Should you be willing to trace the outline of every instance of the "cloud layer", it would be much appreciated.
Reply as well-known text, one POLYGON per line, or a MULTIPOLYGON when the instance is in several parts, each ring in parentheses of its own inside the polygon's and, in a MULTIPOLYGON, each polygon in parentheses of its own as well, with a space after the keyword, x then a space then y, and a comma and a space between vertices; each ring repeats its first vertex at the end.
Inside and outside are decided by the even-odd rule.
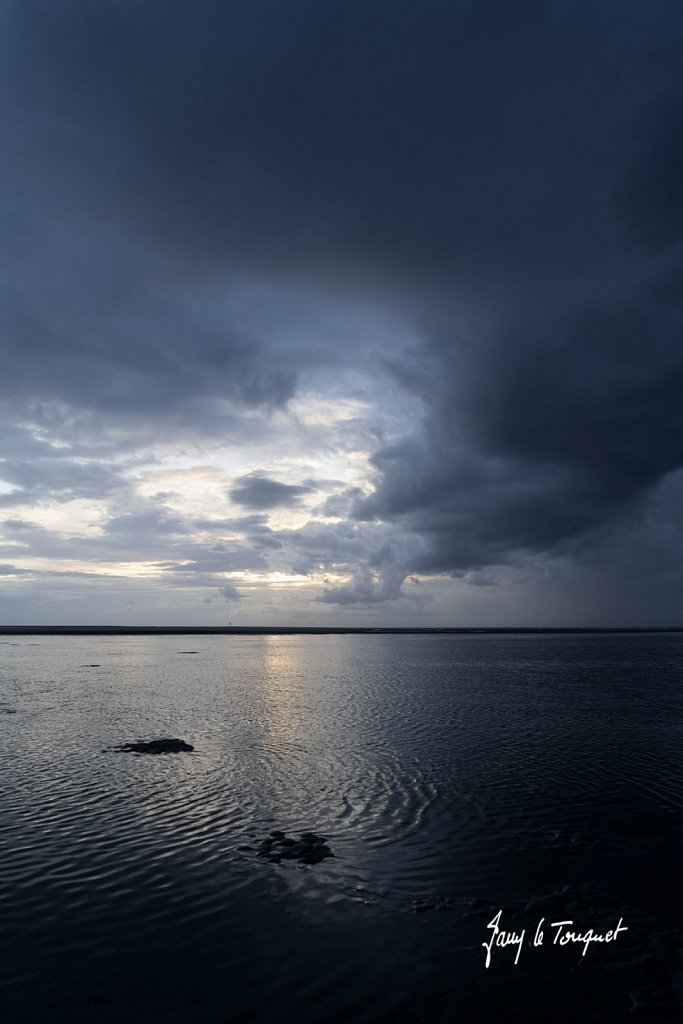
MULTIPOLYGON (((616 583, 625 574, 643 594, 628 612, 632 620, 679 621, 683 595, 670 568, 681 564, 679 471, 683 462, 682 282, 680 12, 674 3, 408 2, 175 2, 9 0, 2 11, 2 95, 0 409, 4 442, 0 459, 3 580, 12 588, 20 576, 114 567, 118 576, 189 596, 194 590, 263 618, 292 601, 302 617, 384 608, 387 615, 441 621, 483 606, 507 622, 538 614, 553 587, 555 621, 611 621, 616 583)), ((116 616, 125 605, 103 603, 101 615, 116 616)))

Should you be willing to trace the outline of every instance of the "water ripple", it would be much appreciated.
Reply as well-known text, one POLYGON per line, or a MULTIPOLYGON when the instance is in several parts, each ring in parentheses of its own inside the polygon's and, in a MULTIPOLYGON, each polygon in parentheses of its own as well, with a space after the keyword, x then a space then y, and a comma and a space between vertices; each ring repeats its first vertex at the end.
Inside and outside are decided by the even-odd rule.
MULTIPOLYGON (((679 690, 683 644, 645 639, 623 651, 614 643, 563 639, 563 651, 545 639, 377 637, 196 638, 197 655, 182 655, 173 638, 45 638, 4 648, 0 674, 0 837, 3 985, 16 1020, 43 1020, 56 999, 83 1023, 107 1012, 128 1020, 191 1017, 218 1024, 229 1001, 231 1021, 259 1019, 259 1007, 300 1000, 335 1008, 329 1020, 398 1020, 401 1010, 398 981, 410 966, 415 985, 434 982, 431 965, 448 925, 431 924, 427 943, 419 907, 452 908, 462 921, 471 896, 511 897, 544 879, 549 885, 594 874, 628 885, 646 862, 662 869, 681 838, 683 706, 679 690), (325 834, 336 856, 313 867, 259 861, 253 849, 271 828, 325 834), (195 747, 192 753, 148 757, 110 751, 114 744, 167 735, 181 737, 195 747), (349 953, 362 922, 374 944, 349 953), (77 999, 78 965, 88 961, 88 990, 77 999), (396 935, 396 915, 401 915, 404 939, 396 935)), ((656 878, 649 899, 659 908, 656 878)))

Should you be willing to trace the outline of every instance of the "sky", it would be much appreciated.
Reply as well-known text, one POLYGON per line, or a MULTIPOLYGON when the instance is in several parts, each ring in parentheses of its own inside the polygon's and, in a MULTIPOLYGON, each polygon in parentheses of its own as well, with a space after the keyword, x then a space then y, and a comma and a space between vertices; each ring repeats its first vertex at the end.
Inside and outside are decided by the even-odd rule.
POLYGON ((683 626, 683 347, 682 343, 683 13, 675 0, 517 0, 193 0, 5 0, 0 7, 0 624, 463 626, 683 626))

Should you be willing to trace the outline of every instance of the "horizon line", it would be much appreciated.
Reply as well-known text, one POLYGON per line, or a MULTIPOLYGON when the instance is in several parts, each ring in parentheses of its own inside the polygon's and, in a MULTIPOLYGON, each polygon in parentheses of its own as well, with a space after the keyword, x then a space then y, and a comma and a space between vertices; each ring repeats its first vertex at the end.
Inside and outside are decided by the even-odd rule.
POLYGON ((598 634, 683 632, 683 626, 621 626, 607 627, 585 626, 443 626, 439 627, 345 626, 213 626, 147 625, 137 626, 115 625, 0 625, 0 635, 229 635, 300 635, 389 634, 447 634, 456 635, 479 634, 566 634, 587 633, 598 634))

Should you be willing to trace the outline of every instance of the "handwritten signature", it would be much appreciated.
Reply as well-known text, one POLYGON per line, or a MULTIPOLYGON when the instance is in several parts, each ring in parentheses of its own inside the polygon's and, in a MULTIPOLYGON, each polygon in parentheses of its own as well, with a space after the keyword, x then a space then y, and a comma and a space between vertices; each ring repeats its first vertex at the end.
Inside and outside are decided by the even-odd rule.
MULTIPOLYGON (((552 945, 565 946, 572 944, 584 945, 581 956, 585 956, 592 943, 609 943, 615 941, 619 934, 629 929, 623 925, 621 917, 616 927, 604 933, 597 932, 590 928, 584 932, 572 930, 574 925, 573 920, 552 921, 548 927, 554 930, 552 934, 552 945)), ((486 950, 486 969, 491 965, 493 949, 512 947, 516 949, 514 964, 518 963, 527 933, 525 928, 518 932, 501 928, 502 910, 500 910, 486 926, 491 932, 489 940, 481 944, 486 950)), ((542 946, 545 940, 544 918, 541 918, 536 927, 532 942, 527 943, 534 948, 542 946)))

